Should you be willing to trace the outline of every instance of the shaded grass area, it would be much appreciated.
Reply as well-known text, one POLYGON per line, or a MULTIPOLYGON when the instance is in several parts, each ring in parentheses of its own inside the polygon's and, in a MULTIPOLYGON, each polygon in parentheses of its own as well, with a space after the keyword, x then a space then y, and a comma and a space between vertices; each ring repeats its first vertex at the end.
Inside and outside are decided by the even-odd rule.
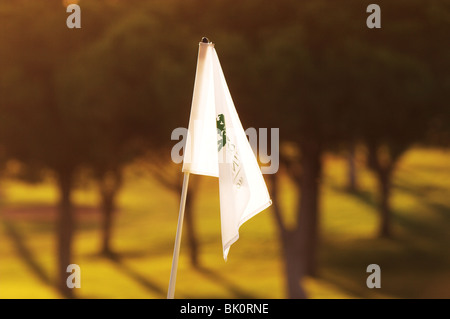
MULTIPOLYGON (((376 183, 372 174, 359 162, 359 192, 353 193, 347 192, 345 179, 346 163, 341 157, 329 155, 325 158, 325 172, 322 184, 319 266, 317 278, 305 278, 304 284, 311 298, 450 298, 450 195, 450 151, 415 149, 407 153, 401 161, 394 177, 394 189, 392 198, 394 235, 392 239, 377 239, 378 217, 376 183), (374 263, 380 265, 382 289, 367 289, 367 266, 374 263)), ((129 167, 126 176, 126 185, 119 199, 119 211, 115 220, 113 243, 116 254, 107 258, 98 254, 100 250, 100 215, 96 207, 98 200, 95 185, 85 184, 73 194, 78 207, 73 262, 81 266, 81 288, 75 291, 80 298, 165 298, 169 279, 173 245, 176 228, 179 200, 178 195, 164 188, 137 167, 129 167)), ((241 227, 240 239, 231 249, 228 262, 222 260, 217 179, 193 176, 199 183, 195 205, 197 234, 200 242, 200 268, 195 269, 190 265, 186 239, 182 243, 176 294, 176 298, 285 298, 283 263, 273 216, 270 209, 256 216, 241 227)), ((60 298, 54 287, 56 263, 55 223, 56 215, 54 204, 57 194, 51 182, 30 186, 14 180, 6 180, 1 183, 3 195, 0 213, 0 298, 60 298)), ((293 222, 293 208, 297 200, 293 185, 285 178, 283 182, 282 204, 289 212, 288 221, 293 222)))
MULTIPOLYGON (((353 223, 354 229, 364 228, 363 223, 371 219, 371 229, 357 237, 351 236, 340 227, 336 227, 339 222, 335 212, 331 208, 326 210, 329 231, 324 237, 321 254, 321 261, 323 278, 332 281, 356 295, 365 298, 371 298, 371 290, 367 289, 365 282, 368 274, 363 271, 367 265, 374 263, 380 265, 382 272, 382 288, 376 291, 382 293, 381 297, 406 298, 450 298, 450 208, 450 152, 434 150, 422 150, 416 149, 407 153, 401 161, 394 177, 392 204, 393 215, 394 235, 392 239, 377 239, 377 193, 370 190, 376 187, 376 181, 369 175, 361 179, 362 184, 359 193, 348 193, 337 175, 328 176, 330 188, 328 188, 330 206, 335 205, 337 201, 332 201, 333 195, 342 197, 342 202, 354 202, 362 209, 355 212, 354 218, 347 216, 346 223, 353 223)), ((345 214, 350 214, 352 210, 347 210, 345 214)))

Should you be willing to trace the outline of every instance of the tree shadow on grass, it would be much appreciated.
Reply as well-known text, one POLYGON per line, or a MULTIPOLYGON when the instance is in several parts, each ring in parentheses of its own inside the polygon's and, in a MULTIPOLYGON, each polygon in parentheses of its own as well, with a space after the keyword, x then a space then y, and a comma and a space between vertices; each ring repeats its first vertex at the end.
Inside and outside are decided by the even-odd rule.
POLYGON ((422 298, 424 291, 430 290, 430 284, 441 278, 448 278, 448 270, 450 266, 449 258, 443 252, 439 252, 407 239, 393 241, 384 239, 356 239, 339 243, 338 241, 328 239, 323 245, 322 256, 322 279, 334 284, 344 291, 350 292, 355 296, 363 298, 382 298, 386 297, 403 298, 422 298), (366 285, 366 280, 370 274, 365 270, 369 264, 378 264, 381 268, 381 289, 369 289, 366 285))
MULTIPOLYGON (((106 255, 102 255, 102 257, 110 261, 116 268, 142 286, 149 291, 165 298, 167 293, 167 291, 137 272, 124 262, 124 259, 129 255, 125 252, 124 254, 115 253, 106 255)), ((252 294, 243 290, 243 289, 233 283, 218 273, 204 267, 199 267, 194 269, 208 279, 226 288, 235 298, 242 299, 255 299, 256 297, 252 294)), ((135 256, 132 252, 131 256, 135 256)), ((207 298, 211 298, 209 295, 207 298)))
MULTIPOLYGON (((450 222, 450 200, 448 200, 448 205, 446 205, 432 201, 427 195, 430 192, 442 190, 442 187, 439 187, 432 185, 415 186, 413 187, 405 181, 401 180, 395 184, 395 188, 410 194, 421 201, 422 203, 426 205, 443 218, 443 222, 444 221, 450 222)), ((442 196, 448 198, 447 193, 442 192, 442 196)))
POLYGON ((157 284, 153 282, 146 277, 139 273, 124 262, 124 258, 120 254, 115 253, 102 256, 106 258, 106 259, 110 261, 117 269, 139 284, 147 290, 158 295, 162 297, 166 297, 166 291, 157 284))
POLYGON ((37 261, 35 257, 31 251, 27 247, 22 236, 19 231, 14 224, 10 221, 4 219, 3 222, 7 235, 13 243, 16 250, 20 257, 24 260, 26 264, 35 275, 44 283, 51 286, 54 284, 50 277, 41 266, 37 261))
POLYGON ((244 290, 221 275, 219 273, 207 268, 203 267, 199 267, 195 269, 203 276, 217 284, 221 285, 227 289, 235 298, 242 299, 256 299, 257 297, 250 293, 244 290))
POLYGON ((359 190, 355 191, 347 191, 348 194, 362 203, 363 203, 368 206, 377 209, 379 205, 376 198, 372 192, 368 191, 362 190, 359 190))
MULTIPOLYGON (((436 227, 436 220, 430 219, 419 219, 409 216, 409 212, 400 210, 392 206, 392 222, 408 230, 408 233, 416 235, 428 235, 431 233, 436 237, 444 237, 449 232, 443 227, 436 227)), ((445 224, 450 225, 450 201, 448 206, 434 202, 427 198, 427 191, 439 188, 430 186, 419 187, 415 186, 413 187, 405 181, 397 179, 393 185, 393 191, 400 191, 408 193, 419 201, 431 211, 441 218, 440 221, 445 224)), ((375 195, 371 191, 363 190, 351 191, 331 181, 330 186, 334 191, 346 194, 366 205, 377 210, 379 206, 375 195)))
POLYGON ((330 187, 334 192, 338 193, 345 194, 371 207, 375 207, 375 209, 378 205, 376 196, 371 191, 360 189, 352 190, 338 183, 335 180, 331 179, 328 182, 330 187))
POLYGON ((321 275, 320 278, 339 288, 340 290, 358 298, 373 298, 374 292, 366 286, 366 281, 368 274, 366 271, 367 266, 371 264, 377 264, 381 266, 382 272, 382 292, 395 297, 394 293, 386 289, 385 281, 387 280, 384 272, 385 268, 391 267, 386 262, 388 259, 386 254, 375 249, 373 243, 377 240, 366 240, 363 244, 360 240, 350 241, 346 241, 345 245, 332 240, 328 240, 322 244, 322 266, 320 271, 321 275), (367 248, 367 251, 362 248, 364 244, 367 248))
MULTIPOLYGON (((348 240, 341 242, 328 239, 323 242, 321 254, 324 274, 322 278, 357 296, 364 298, 376 296, 378 292, 386 296, 405 298, 421 298, 430 286, 430 282, 435 282, 447 275, 450 268, 450 252, 447 247, 450 240, 449 226, 450 222, 450 205, 435 202, 427 195, 431 188, 427 186, 421 187, 397 180, 394 185, 394 191, 401 191, 414 197, 421 204, 417 211, 392 208, 392 223, 398 226, 401 231, 398 235, 390 239, 371 238, 348 240), (372 263, 379 264, 382 270, 382 288, 376 291, 367 288, 365 281, 369 274, 365 273, 367 265, 372 263)), ((337 185, 332 185, 333 190, 351 195, 355 199, 373 208, 377 209, 376 197, 368 191, 350 192, 337 185)))

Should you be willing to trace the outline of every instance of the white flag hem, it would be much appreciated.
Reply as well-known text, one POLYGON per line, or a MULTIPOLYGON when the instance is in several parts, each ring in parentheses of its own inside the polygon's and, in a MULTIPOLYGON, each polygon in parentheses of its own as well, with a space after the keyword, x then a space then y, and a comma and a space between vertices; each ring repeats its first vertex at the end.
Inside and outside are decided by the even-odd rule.
POLYGON ((225 243, 223 247, 223 256, 225 261, 227 261, 227 258, 231 245, 235 243, 239 238, 239 230, 242 225, 247 221, 267 208, 272 205, 272 200, 269 200, 268 202, 261 206, 252 213, 246 216, 239 221, 238 226, 238 230, 236 235, 225 243))

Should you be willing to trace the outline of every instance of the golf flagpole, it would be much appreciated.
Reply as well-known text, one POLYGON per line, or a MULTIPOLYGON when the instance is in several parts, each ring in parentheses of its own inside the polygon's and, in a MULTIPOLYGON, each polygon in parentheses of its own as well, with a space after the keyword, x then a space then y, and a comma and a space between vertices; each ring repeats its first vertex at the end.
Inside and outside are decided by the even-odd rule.
POLYGON ((184 174, 182 190, 180 202, 180 206, 178 219, 177 230, 175 240, 172 265, 169 284, 168 290, 167 299, 174 299, 175 288, 178 263, 182 233, 182 229, 184 217, 185 207, 189 178, 189 172, 185 172, 184 174))
MULTIPOLYGON (((210 159, 210 154, 216 155, 217 140, 216 135, 216 125, 214 108, 205 109, 205 106, 211 106, 212 98, 211 92, 212 88, 212 71, 211 54, 206 62, 206 54, 210 45, 209 40, 204 37, 199 45, 199 51, 198 55, 193 97, 189 122, 188 134, 186 145, 183 157, 183 165, 182 172, 184 172, 184 176, 181 196, 177 229, 175 240, 171 272, 168 290, 167 299, 173 299, 175 291, 176 279, 182 232, 189 177, 189 173, 198 173, 204 170, 204 162, 199 162, 198 158, 203 159, 210 159), (189 130, 193 130, 194 122, 198 119, 202 120, 205 113, 210 116, 207 121, 199 121, 207 123, 206 127, 211 131, 205 132, 201 131, 197 132, 202 136, 209 137, 210 146, 212 149, 197 155, 197 152, 203 150, 196 145, 196 153, 193 159, 191 138, 189 130), (198 169, 199 164, 203 169, 198 169), (202 109, 198 108, 201 103, 202 109)), ((217 160, 213 160, 214 168, 217 169, 217 160)), ((211 165, 206 165, 207 169, 211 165)))

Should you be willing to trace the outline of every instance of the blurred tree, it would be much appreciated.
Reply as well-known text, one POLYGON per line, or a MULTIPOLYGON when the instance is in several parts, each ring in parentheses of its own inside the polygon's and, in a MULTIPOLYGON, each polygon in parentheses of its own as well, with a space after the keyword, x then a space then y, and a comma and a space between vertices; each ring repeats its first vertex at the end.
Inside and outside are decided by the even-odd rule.
MULTIPOLYGON (((442 90, 445 76, 449 72, 448 55, 450 50, 441 44, 447 40, 442 30, 449 30, 450 22, 448 18, 450 11, 450 2, 397 1, 381 3, 385 19, 389 19, 389 29, 382 32, 363 32, 365 44, 353 49, 354 70, 358 69, 366 74, 364 80, 367 84, 355 93, 355 104, 365 106, 359 126, 360 135, 365 140, 368 150, 368 165, 375 173, 379 183, 380 205, 380 220, 379 235, 385 237, 392 236, 391 225, 391 210, 389 200, 391 191, 392 177, 397 161, 408 148, 417 143, 429 143, 430 132, 436 131, 434 127, 436 122, 441 116, 442 102, 448 94, 442 90), (408 34, 414 34, 415 41, 408 41, 408 34)), ((358 75, 352 75, 357 79, 358 75)))
MULTIPOLYGON (((125 17, 106 33, 101 41, 86 49, 62 75, 65 79, 63 89, 66 112, 71 112, 71 118, 84 126, 88 150, 84 157, 85 162, 92 168, 100 186, 104 219, 102 251, 111 256, 110 238, 115 196, 120 185, 122 167, 138 156, 145 156, 152 173, 160 182, 170 190, 181 191, 180 178, 173 178, 171 160, 169 156, 172 143, 170 136, 179 118, 179 110, 184 106, 186 110, 183 115, 189 113, 189 88, 193 78, 187 79, 188 74, 195 71, 195 65, 188 67, 187 57, 195 61, 195 52, 190 49, 190 54, 186 54, 183 40, 173 40, 186 38, 186 31, 175 30, 169 33, 164 26, 169 20, 152 12, 143 13, 139 8, 137 12, 125 17), (172 94, 176 88, 177 94, 172 94)), ((198 246, 193 227, 192 212, 190 208, 194 195, 192 187, 187 205, 189 211, 186 215, 187 233, 191 249, 191 260, 194 266, 198 265, 198 246)))
POLYGON ((80 123, 74 122, 63 101, 59 99, 58 73, 70 62, 70 56, 100 36, 107 24, 108 19, 118 12, 116 5, 107 1, 87 2, 83 5, 83 30, 89 31, 71 30, 66 27, 66 14, 62 1, 56 0, 38 2, 18 0, 14 2, 1 3, 0 29, 10 31, 1 33, 0 61, 2 71, 0 75, 0 94, 2 98, 0 106, 0 138, 7 151, 8 157, 17 159, 31 167, 49 168, 54 171, 60 196, 57 232, 58 254, 58 288, 65 297, 74 297, 73 290, 66 286, 67 266, 72 263, 72 243, 74 228, 73 206, 71 193, 73 188, 77 170, 84 162, 83 155, 87 152, 83 127, 80 123))
POLYGON ((320 183, 322 172, 322 154, 326 148, 334 145, 344 138, 346 133, 343 129, 342 117, 346 114, 341 110, 346 107, 347 96, 340 85, 339 73, 334 65, 338 54, 332 39, 340 36, 333 33, 344 33, 346 29, 332 32, 327 28, 328 35, 316 34, 318 29, 312 30, 300 24, 292 22, 266 38, 259 53, 258 73, 266 75, 252 83, 256 85, 253 93, 262 115, 260 120, 264 120, 267 126, 280 127, 280 138, 291 145, 289 152, 280 154, 288 175, 297 186, 299 202, 296 211, 296 224, 290 227, 283 221, 281 207, 278 203, 277 174, 272 177, 272 195, 274 199, 274 210, 278 227, 281 235, 281 241, 285 257, 288 294, 289 298, 304 298, 306 294, 300 285, 303 276, 316 274, 316 258, 319 233, 319 205, 320 183), (327 50, 323 50, 316 42, 318 38, 327 43, 327 50))
MULTIPOLYGON (((264 33, 264 41, 253 47, 254 51, 249 54, 250 58, 241 64, 254 71, 241 72, 248 94, 243 98, 249 105, 258 106, 258 119, 267 125, 280 127, 282 141, 290 143, 290 151, 282 155, 282 161, 290 177, 298 187, 298 203, 295 227, 288 227, 282 218, 281 208, 277 203, 277 175, 272 178, 275 215, 285 253, 288 282, 288 295, 295 298, 305 296, 298 283, 304 275, 315 275, 317 271, 317 251, 319 228, 319 201, 322 166, 321 156, 324 151, 360 140, 367 142, 371 167, 376 171, 380 184, 380 234, 389 234, 389 202, 391 174, 397 159, 408 147, 422 138, 428 130, 430 121, 437 113, 430 100, 432 83, 428 55, 419 55, 416 50, 410 52, 401 45, 409 31, 404 25, 416 27, 430 20, 415 15, 403 17, 404 11, 421 5, 417 1, 413 4, 405 2, 394 10, 403 16, 399 22, 391 21, 392 28, 383 29, 374 36, 368 36, 365 26, 365 17, 361 4, 356 1, 347 1, 345 5, 328 1, 316 1, 298 4, 292 11, 297 14, 297 18, 283 23, 264 33)), ((240 114, 248 117, 253 112, 240 114)))
MULTIPOLYGON (((368 149, 368 165, 375 173, 379 182, 380 206, 380 220, 379 235, 383 237, 391 237, 391 211, 389 200, 391 193, 392 176, 396 163, 404 152, 413 144, 425 136, 431 119, 435 115, 433 108, 428 107, 430 94, 430 76, 424 66, 418 61, 412 60, 407 56, 384 52, 377 52, 372 48, 370 53, 365 56, 372 60, 362 63, 368 67, 360 66, 360 70, 364 70, 366 74, 364 86, 360 85, 358 91, 361 95, 360 103, 354 103, 365 106, 365 116, 360 118, 361 131, 368 149)), ((356 57, 353 63, 359 65, 356 57)))

